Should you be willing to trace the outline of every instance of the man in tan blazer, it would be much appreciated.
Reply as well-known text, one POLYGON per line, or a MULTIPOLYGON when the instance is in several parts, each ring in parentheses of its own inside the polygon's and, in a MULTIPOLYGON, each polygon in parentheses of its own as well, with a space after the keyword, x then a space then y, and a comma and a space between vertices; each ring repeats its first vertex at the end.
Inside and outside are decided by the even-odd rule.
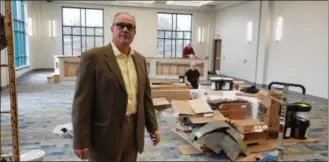
POLYGON ((137 160, 137 154, 143 152, 144 142, 144 131, 146 127, 155 146, 160 140, 157 122, 151 96, 150 84, 147 71, 146 61, 144 57, 130 47, 136 33, 136 25, 135 18, 128 13, 121 12, 115 15, 111 29, 112 33, 112 42, 107 46, 90 49, 82 53, 77 79, 72 111, 72 119, 74 135, 73 144, 75 154, 80 158, 100 162, 133 162, 137 160))

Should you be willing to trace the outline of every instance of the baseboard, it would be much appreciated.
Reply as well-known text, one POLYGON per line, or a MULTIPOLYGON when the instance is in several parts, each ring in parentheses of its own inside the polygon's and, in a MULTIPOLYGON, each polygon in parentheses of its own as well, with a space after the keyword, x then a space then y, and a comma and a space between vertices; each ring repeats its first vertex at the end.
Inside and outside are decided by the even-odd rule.
MULTIPOLYGON (((310 100, 322 103, 328 104, 328 99, 326 98, 324 98, 312 95, 306 94, 305 97, 306 100, 310 100)), ((221 75, 219 76, 233 78, 234 80, 238 80, 243 81, 248 84, 253 85, 255 84, 254 82, 251 82, 247 80, 233 77, 228 76, 224 75, 221 75)), ((267 84, 263 84, 255 83, 257 84, 255 85, 257 89, 261 88, 268 89, 268 85, 267 84)), ((299 92, 294 91, 290 90, 289 89, 289 93, 291 93, 293 95, 301 95, 301 93, 299 92)), ((213 76, 215 76, 214 74, 213 76)), ((218 76, 217 74, 216 76, 218 76)))
POLYGON ((54 68, 39 68, 37 69, 33 69, 34 72, 47 72, 54 71, 54 68))

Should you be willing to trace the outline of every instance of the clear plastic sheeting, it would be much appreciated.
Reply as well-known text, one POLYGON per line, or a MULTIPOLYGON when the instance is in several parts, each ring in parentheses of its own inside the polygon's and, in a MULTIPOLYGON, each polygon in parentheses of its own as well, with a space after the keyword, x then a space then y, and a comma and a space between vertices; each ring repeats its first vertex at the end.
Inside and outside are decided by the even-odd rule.
POLYGON ((159 121, 167 123, 170 127, 175 128, 177 123, 179 114, 172 108, 167 108, 169 109, 165 109, 161 111, 157 111, 156 114, 157 112, 157 117, 159 121))

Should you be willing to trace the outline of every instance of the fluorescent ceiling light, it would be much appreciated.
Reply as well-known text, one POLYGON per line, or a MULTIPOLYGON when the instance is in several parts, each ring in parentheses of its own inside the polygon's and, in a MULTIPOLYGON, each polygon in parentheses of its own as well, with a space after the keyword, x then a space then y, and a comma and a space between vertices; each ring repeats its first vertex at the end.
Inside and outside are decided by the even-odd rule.
POLYGON ((124 2, 137 3, 144 3, 149 4, 154 3, 154 1, 124 1, 124 2))
POLYGON ((209 3, 213 1, 167 1, 167 4, 170 5, 175 5, 184 6, 199 7, 209 3))

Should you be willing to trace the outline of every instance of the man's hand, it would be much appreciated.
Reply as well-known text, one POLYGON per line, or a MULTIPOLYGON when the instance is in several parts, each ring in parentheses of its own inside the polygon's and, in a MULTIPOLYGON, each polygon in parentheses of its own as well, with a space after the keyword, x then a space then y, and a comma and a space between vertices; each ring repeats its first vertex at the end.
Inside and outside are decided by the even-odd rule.
POLYGON ((192 86, 190 82, 186 82, 187 85, 191 88, 192 88, 192 86))
POLYGON ((150 132, 150 137, 153 143, 153 145, 157 145, 160 141, 160 135, 158 131, 154 131, 156 132, 150 132))
POLYGON ((76 156, 79 158, 85 160, 83 159, 88 159, 89 155, 89 149, 87 148, 83 148, 85 149, 75 149, 74 151, 76 156))

